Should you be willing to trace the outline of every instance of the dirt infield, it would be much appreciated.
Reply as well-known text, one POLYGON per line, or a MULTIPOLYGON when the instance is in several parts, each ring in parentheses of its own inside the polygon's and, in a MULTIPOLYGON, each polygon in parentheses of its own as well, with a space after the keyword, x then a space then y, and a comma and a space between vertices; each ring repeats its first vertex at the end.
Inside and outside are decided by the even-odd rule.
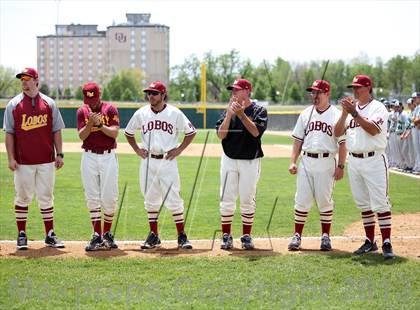
MULTIPOLYGON (((130 257, 146 258, 180 256, 200 256, 211 257, 236 256, 302 255, 317 253, 323 255, 350 254, 359 247, 363 239, 363 227, 361 222, 357 222, 350 225, 345 231, 344 236, 332 237, 333 252, 319 252, 320 237, 303 237, 302 242, 302 250, 297 252, 290 252, 286 249, 291 238, 271 238, 272 248, 268 238, 255 238, 254 242, 257 248, 253 251, 247 251, 241 250, 239 240, 234 240, 234 249, 230 251, 220 250, 220 241, 216 239, 212 247, 213 240, 192 240, 194 250, 183 250, 177 249, 176 241, 164 241, 160 249, 144 251, 140 250, 141 241, 118 241, 119 249, 88 252, 83 251, 87 241, 65 241, 65 249, 54 249, 45 247, 42 241, 29 241, 29 249, 25 251, 16 251, 16 241, 0 241, 0 258, 39 258, 46 257, 69 258, 82 258, 93 257, 97 258, 130 257)), ((420 213, 415 214, 397 215, 393 216, 393 244, 395 255, 400 256, 420 259, 420 213)))
MULTIPOLYGON (((266 157, 290 157, 291 153, 292 147, 291 145, 278 145, 264 145, 262 146, 264 153, 266 157)), ((220 157, 222 153, 222 148, 220 143, 218 144, 207 144, 204 156, 209 157, 220 157)), ((186 150, 180 156, 201 156, 203 148, 203 144, 190 144, 186 150)), ((67 153, 76 153, 82 151, 80 143, 76 142, 68 142, 63 144, 63 149, 67 153)), ((118 143, 117 154, 135 154, 131 147, 128 143, 118 143)), ((2 142, 0 145, 0 152, 6 152, 5 146, 2 142)))
MULTIPOLYGON (((290 157, 292 148, 292 146, 286 145, 263 145, 262 147, 266 157, 290 157)), ((216 144, 207 144, 204 156, 209 157, 220 157, 222 153, 222 148, 220 143, 216 144)), ((190 144, 186 150, 184 150, 181 156, 201 156, 203 148, 203 144, 190 144)), ((118 143, 117 154, 135 154, 131 147, 128 143, 118 143)), ((80 152, 82 151, 80 143, 63 143, 63 149, 67 152, 80 152)))

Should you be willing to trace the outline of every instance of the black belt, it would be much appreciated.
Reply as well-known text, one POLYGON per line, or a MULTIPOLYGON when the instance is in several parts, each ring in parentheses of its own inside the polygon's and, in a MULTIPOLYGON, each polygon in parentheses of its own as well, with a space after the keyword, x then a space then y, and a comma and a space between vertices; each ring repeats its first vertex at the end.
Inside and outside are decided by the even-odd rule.
POLYGON ((152 154, 151 155, 150 154, 151 158, 158 159, 163 159, 164 157, 164 155, 162 154, 158 155, 152 154))
POLYGON ((371 157, 375 155, 375 152, 373 151, 371 152, 366 153, 368 154, 364 153, 348 153, 352 156, 358 158, 364 158, 371 157))
POLYGON ((97 154, 111 153, 112 149, 102 150, 93 150, 85 149, 85 152, 89 152, 97 154))
POLYGON ((303 154, 309 157, 314 158, 320 158, 320 157, 324 158, 329 157, 330 153, 309 153, 305 151, 304 152, 303 154))

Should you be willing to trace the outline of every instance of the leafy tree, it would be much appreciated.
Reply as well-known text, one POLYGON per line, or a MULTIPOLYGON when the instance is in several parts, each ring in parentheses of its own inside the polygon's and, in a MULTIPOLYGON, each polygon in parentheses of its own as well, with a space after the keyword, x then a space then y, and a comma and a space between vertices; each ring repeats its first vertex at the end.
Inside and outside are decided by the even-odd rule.
POLYGON ((389 83, 390 88, 394 91, 396 95, 400 95, 402 92, 407 82, 408 73, 409 69, 409 61, 408 57, 398 55, 390 59, 387 63, 387 76, 389 83))
POLYGON ((102 91, 102 92, 101 96, 102 100, 107 101, 111 100, 109 91, 107 87, 104 87, 102 91))
POLYGON ((42 83, 39 89, 40 92, 48 96, 49 96, 49 88, 47 84, 43 83, 42 83))
POLYGON ((121 99, 125 101, 133 101, 134 97, 133 98, 133 94, 130 88, 126 88, 123 93, 121 99))
POLYGON ((15 78, 15 70, 0 65, 0 97, 9 97, 17 95, 21 90, 21 84, 19 80, 15 78))
POLYGON ((302 90, 296 82, 294 82, 290 88, 289 92, 289 96, 292 104, 298 104, 302 103, 302 90))
POLYGON ((79 86, 76 91, 75 96, 75 98, 79 100, 83 100, 83 93, 82 88, 83 87, 79 86))
POLYGON ((66 88, 64 91, 64 97, 68 99, 72 98, 71 88, 70 90, 70 88, 66 88))

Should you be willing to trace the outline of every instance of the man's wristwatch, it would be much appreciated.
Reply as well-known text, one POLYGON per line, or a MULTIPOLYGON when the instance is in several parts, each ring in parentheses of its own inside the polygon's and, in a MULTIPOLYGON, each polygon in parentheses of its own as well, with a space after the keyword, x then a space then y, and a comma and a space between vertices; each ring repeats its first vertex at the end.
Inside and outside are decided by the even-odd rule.
POLYGON ((61 157, 63 159, 64 158, 64 154, 62 153, 57 153, 56 156, 61 157))
POLYGON ((343 164, 338 164, 337 167, 343 170, 345 167, 345 165, 343 164))
POLYGON ((357 117, 359 113, 356 111, 355 111, 351 113, 351 115, 353 118, 357 117))

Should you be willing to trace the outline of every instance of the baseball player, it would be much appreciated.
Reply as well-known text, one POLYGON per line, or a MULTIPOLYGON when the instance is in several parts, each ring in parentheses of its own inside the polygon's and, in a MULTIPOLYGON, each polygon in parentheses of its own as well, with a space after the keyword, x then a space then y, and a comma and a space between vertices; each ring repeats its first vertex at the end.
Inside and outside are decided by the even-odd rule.
POLYGON ((59 169, 64 166, 63 158, 61 129, 65 127, 59 110, 54 100, 39 92, 38 88, 39 82, 37 70, 30 68, 26 68, 15 76, 21 80, 23 92, 10 100, 5 109, 3 128, 5 132, 5 141, 8 158, 8 168, 14 172, 15 194, 15 212, 18 231, 17 246, 18 251, 28 249, 26 230, 26 224, 28 213, 28 207, 31 203, 35 191, 38 203, 44 223, 46 236, 45 245, 56 248, 64 248, 63 244, 54 233, 53 216, 53 192, 55 181, 55 169, 59 169))
POLYGON ((412 137, 415 150, 416 157, 415 164, 413 171, 414 174, 420 174, 420 93, 415 91, 412 95, 412 101, 415 106, 416 106, 414 111, 413 114, 413 124, 414 126, 412 132, 412 137))
POLYGON ((306 108, 299 117, 292 134, 294 141, 289 169, 290 174, 297 174, 297 190, 295 196, 294 216, 295 220, 295 231, 292 240, 288 246, 289 251, 296 251, 300 249, 302 232, 313 201, 315 199, 319 208, 322 233, 320 249, 327 252, 332 249, 330 237, 330 231, 333 215, 334 203, 332 198, 334 181, 342 179, 344 172, 344 165, 346 158, 345 137, 335 138, 333 129, 340 116, 340 111, 329 103, 330 85, 328 81, 322 80, 317 80, 305 90, 311 92, 312 106, 306 108), (298 168, 296 162, 302 150, 303 154, 298 168), (338 151, 338 165, 335 159, 338 151))
POLYGON ((119 118, 117 108, 106 102, 101 101, 100 94, 100 87, 95 83, 88 83, 83 86, 84 105, 77 110, 77 116, 79 137, 83 142, 82 147, 84 150, 81 161, 81 175, 85 193, 86 202, 93 228, 93 235, 91 240, 85 248, 86 251, 93 251, 102 247, 113 248, 117 248, 111 230, 113 218, 117 203, 118 195, 118 161, 115 153, 116 145, 116 139, 118 135, 119 127, 119 118), (101 209, 103 209, 104 216, 103 231, 101 225, 101 209))
POLYGON ((407 145, 403 135, 406 130, 406 126, 408 118, 408 114, 404 111, 404 107, 402 102, 396 99, 396 104, 398 103, 399 114, 398 114, 396 131, 395 132, 397 138, 396 143, 396 148, 399 155, 399 161, 397 164, 397 169, 401 171, 405 171, 407 167, 408 160, 408 154, 407 145))
POLYGON ((358 255, 378 250, 375 240, 375 212, 377 216, 382 236, 382 252, 385 259, 390 259, 394 257, 391 242, 391 205, 388 198, 388 170, 387 161, 384 151, 387 143, 386 132, 388 113, 384 105, 372 97, 372 82, 369 76, 363 75, 357 75, 348 87, 353 88, 354 98, 348 97, 341 100, 342 112, 333 132, 337 138, 346 132, 346 144, 349 151, 348 164, 348 171, 351 190, 357 206, 361 211, 366 237, 364 244, 353 253, 358 255))
POLYGON ((394 113, 391 108, 391 104, 388 100, 384 99, 383 103, 386 108, 388 113, 387 130, 387 144, 385 150, 386 158, 387 156, 389 167, 391 163, 390 139, 389 141, 390 136, 391 122, 391 120, 392 114, 394 113))
POLYGON ((397 148, 397 136, 396 131, 398 123, 398 118, 400 113, 399 110, 399 102, 397 102, 394 98, 391 102, 392 112, 391 114, 388 114, 390 118, 389 125, 389 134, 388 138, 389 148, 389 153, 390 157, 388 158, 389 162, 389 167, 394 168, 392 167, 397 167, 399 160, 399 156, 400 152, 397 148))
POLYGON ((261 146, 261 138, 267 127, 267 112, 265 108, 257 105, 249 99, 253 87, 248 80, 239 79, 226 88, 232 92, 228 107, 216 124, 217 135, 222 141, 223 153, 221 161, 220 211, 221 215, 222 237, 221 248, 227 250, 233 248, 233 239, 231 233, 231 226, 236 206, 236 201, 239 194, 242 219, 242 234, 241 241, 243 250, 254 250, 251 233, 256 205, 255 197, 257 184, 260 173, 261 159, 264 155, 261 146))
POLYGON ((131 118, 125 130, 127 140, 137 155, 143 159, 140 168, 140 187, 145 199, 144 203, 148 216, 150 232, 141 249, 150 249, 159 247, 161 243, 158 232, 158 218, 161 204, 164 202, 165 207, 171 211, 178 233, 178 246, 183 249, 193 249, 184 230, 184 205, 180 193, 180 181, 177 163, 175 159, 192 141, 196 133, 196 129, 182 112, 177 108, 166 103, 168 97, 166 87, 162 82, 157 81, 150 84, 144 91, 149 104, 137 110, 131 118), (141 147, 136 143, 134 135, 136 130, 141 130, 141 147), (178 138, 181 132, 185 135, 182 143, 178 146, 178 138))
POLYGON ((408 98, 407 103, 408 107, 410 111, 406 119, 405 130, 401 136, 401 138, 403 142, 403 153, 405 153, 407 157, 407 167, 405 171, 410 173, 414 171, 413 170, 415 163, 415 153, 412 136, 412 131, 414 126, 413 121, 414 111, 415 107, 413 103, 412 102, 412 98, 408 98))

